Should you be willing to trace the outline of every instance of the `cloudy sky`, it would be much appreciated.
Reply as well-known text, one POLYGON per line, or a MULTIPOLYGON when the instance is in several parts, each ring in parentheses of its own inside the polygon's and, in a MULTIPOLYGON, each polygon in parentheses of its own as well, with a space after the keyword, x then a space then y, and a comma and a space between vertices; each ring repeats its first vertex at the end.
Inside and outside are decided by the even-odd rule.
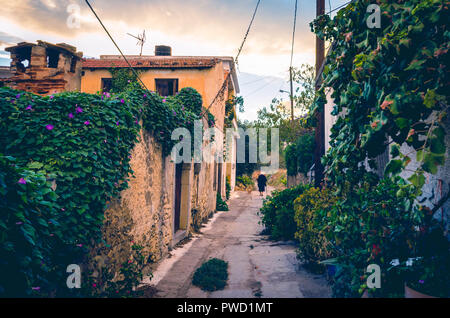
MULTIPOLYGON (((154 55, 154 46, 158 44, 171 45, 173 55, 204 55, 235 56, 258 0, 89 0, 125 54, 139 54, 139 49, 135 40, 126 34, 139 34, 146 29, 147 39, 143 54, 154 55)), ((3 48, 21 41, 30 41, 43 40, 56 43, 65 42, 75 46, 88 57, 97 57, 101 54, 117 54, 116 50, 83 0, 0 0, 0 65, 9 65, 8 55, 3 48), (75 20, 79 22, 79 28, 72 27, 75 20)), ((282 97, 287 94, 279 93, 279 89, 289 89, 287 84, 295 0, 261 0, 259 10, 239 61, 239 73, 241 88, 241 94, 245 100, 246 112, 239 117, 247 119, 255 118, 257 109, 269 105, 273 97, 282 97)), ((299 66, 303 63, 314 64, 314 37, 310 30, 309 24, 315 17, 315 0, 299 0, 294 66, 299 66)), ((347 0, 326 0, 326 10, 338 7, 347 0)))

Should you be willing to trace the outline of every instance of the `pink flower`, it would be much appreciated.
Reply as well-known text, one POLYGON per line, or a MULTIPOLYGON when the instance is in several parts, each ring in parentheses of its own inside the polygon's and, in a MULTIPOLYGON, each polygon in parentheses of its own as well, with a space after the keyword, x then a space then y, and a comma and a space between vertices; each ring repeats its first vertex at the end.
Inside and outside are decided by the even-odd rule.
POLYGON ((51 94, 50 99, 53 99, 55 97, 52 95, 51 94))
POLYGON ((125 103, 124 99, 121 99, 120 101, 123 105, 125 103))
POLYGON ((21 95, 22 94, 18 94, 17 96, 16 94, 16 99, 20 99, 21 95))
POLYGON ((70 119, 74 118, 74 115, 71 113, 69 113, 68 116, 70 119))
POLYGON ((165 97, 162 101, 164 104, 166 101, 165 97))
POLYGON ((32 290, 37 291, 41 290, 40 289, 40 287, 32 287, 32 290))
POLYGON ((54 129, 54 126, 50 124, 48 126, 47 124, 45 128, 50 131, 54 129))
POLYGON ((89 121, 85 121, 84 123, 86 126, 90 125, 90 122, 89 121))
POLYGON ((78 247, 82 247, 84 245, 80 244, 75 245, 78 247))
POLYGON ((118 122, 117 120, 116 125, 119 126, 119 121, 118 122))
POLYGON ((20 225, 24 223, 22 222, 16 222, 16 225, 20 225))
POLYGON ((28 105, 26 109, 27 110, 32 110, 32 106, 30 105, 28 105))
POLYGON ((82 113, 83 111, 84 110, 80 107, 77 107, 76 110, 77 113, 82 113))
POLYGON ((20 184, 26 184, 27 182, 24 178, 20 178, 18 182, 20 184))
POLYGON ((148 96, 145 94, 142 96, 145 98, 148 96))
POLYGON ((97 285, 94 283, 91 285, 95 288, 97 285))

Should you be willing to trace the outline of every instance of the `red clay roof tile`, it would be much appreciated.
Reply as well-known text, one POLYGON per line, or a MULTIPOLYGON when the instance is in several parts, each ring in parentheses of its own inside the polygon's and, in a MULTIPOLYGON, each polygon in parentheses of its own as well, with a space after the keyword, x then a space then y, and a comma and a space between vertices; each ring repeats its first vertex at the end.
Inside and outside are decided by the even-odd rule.
MULTIPOLYGON (((154 56, 156 57, 137 58, 129 59, 130 64, 134 67, 141 68, 210 68, 216 65, 218 61, 216 58, 202 57, 182 57, 154 56)), ((121 59, 83 59, 83 68, 87 69, 92 68, 109 68, 113 67, 118 68, 122 68, 129 67, 125 60, 121 59)))

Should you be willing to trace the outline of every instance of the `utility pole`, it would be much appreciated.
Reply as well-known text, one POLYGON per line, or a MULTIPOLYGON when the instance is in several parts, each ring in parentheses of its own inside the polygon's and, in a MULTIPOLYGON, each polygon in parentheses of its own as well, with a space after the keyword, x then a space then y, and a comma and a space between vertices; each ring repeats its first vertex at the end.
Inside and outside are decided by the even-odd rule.
POLYGON ((298 0, 295 0, 294 23, 293 21, 293 25, 292 42, 291 55, 290 66, 289 70, 290 74, 290 91, 291 111, 291 122, 293 126, 294 120, 294 102, 293 81, 293 62, 294 48, 295 40, 296 24, 297 16, 298 0))
MULTIPOLYGON (((315 131, 315 142, 314 165, 314 172, 315 186, 319 187, 323 179, 324 168, 321 162, 321 158, 324 154, 325 150, 325 142, 324 115, 324 111, 319 111, 316 116, 317 120, 317 125, 315 131)), ((319 78, 322 65, 325 59, 325 46, 324 41, 316 37, 316 62, 315 66, 316 74, 316 80, 319 78)), ((325 14, 325 0, 316 0, 316 15, 317 17, 325 14)), ((319 83, 316 87, 316 91, 320 87, 319 83)), ((320 83, 319 80, 315 82, 320 83)))
POLYGON ((291 118, 292 124, 294 121, 294 102, 293 85, 293 68, 291 65, 290 70, 290 93, 291 111, 291 118))

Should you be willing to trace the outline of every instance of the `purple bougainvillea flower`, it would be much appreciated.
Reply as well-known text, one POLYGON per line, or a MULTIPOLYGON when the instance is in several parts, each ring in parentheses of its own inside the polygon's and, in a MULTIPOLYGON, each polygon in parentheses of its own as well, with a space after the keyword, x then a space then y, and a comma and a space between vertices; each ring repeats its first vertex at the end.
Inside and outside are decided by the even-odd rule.
POLYGON ((22 222, 16 222, 16 225, 20 225, 24 223, 22 222))
POLYGON ((121 99, 120 101, 123 105, 125 103, 124 99, 121 99))
POLYGON ((104 143, 107 143, 107 140, 105 138, 104 143))
POLYGON ((18 182, 20 184, 26 184, 27 182, 24 178, 20 178, 18 182))
POLYGON ((76 110, 77 113, 82 113, 83 111, 84 110, 80 107, 77 107, 76 110))
POLYGON ((85 121, 84 124, 84 125, 88 126, 86 125, 90 125, 90 122, 89 121, 85 121))
POLYGON ((148 96, 145 94, 142 96, 145 98, 148 96))
POLYGON ((119 121, 118 122, 117 120, 116 125, 119 126, 119 121))
POLYGON ((22 94, 18 94, 17 96, 16 94, 16 99, 20 99, 21 95, 22 94))
POLYGON ((84 246, 82 245, 84 244, 78 244, 75 246, 80 247, 84 246))
POLYGON ((424 280, 419 280, 420 285, 421 284, 424 284, 424 280))
POLYGON ((61 208, 61 211, 65 211, 65 209, 63 208, 61 208))
POLYGON ((52 95, 51 94, 50 99, 53 99, 55 97, 52 95))
POLYGON ((38 287, 32 287, 32 290, 37 291, 38 291, 42 288, 38 287))
POLYGON ((26 110, 32 110, 32 106, 30 105, 29 104, 26 108, 26 110))
POLYGON ((138 120, 137 121, 136 119, 135 124, 138 124, 138 120))
POLYGON ((176 116, 177 115, 176 111, 173 111, 173 115, 176 116))
POLYGON ((69 113, 68 116, 70 119, 74 118, 74 115, 71 113, 69 113))
POLYGON ((50 131, 54 129, 54 126, 50 124, 48 126, 47 124, 45 128, 50 131))
POLYGON ((186 110, 185 109, 184 104, 182 107, 182 111, 186 110))

